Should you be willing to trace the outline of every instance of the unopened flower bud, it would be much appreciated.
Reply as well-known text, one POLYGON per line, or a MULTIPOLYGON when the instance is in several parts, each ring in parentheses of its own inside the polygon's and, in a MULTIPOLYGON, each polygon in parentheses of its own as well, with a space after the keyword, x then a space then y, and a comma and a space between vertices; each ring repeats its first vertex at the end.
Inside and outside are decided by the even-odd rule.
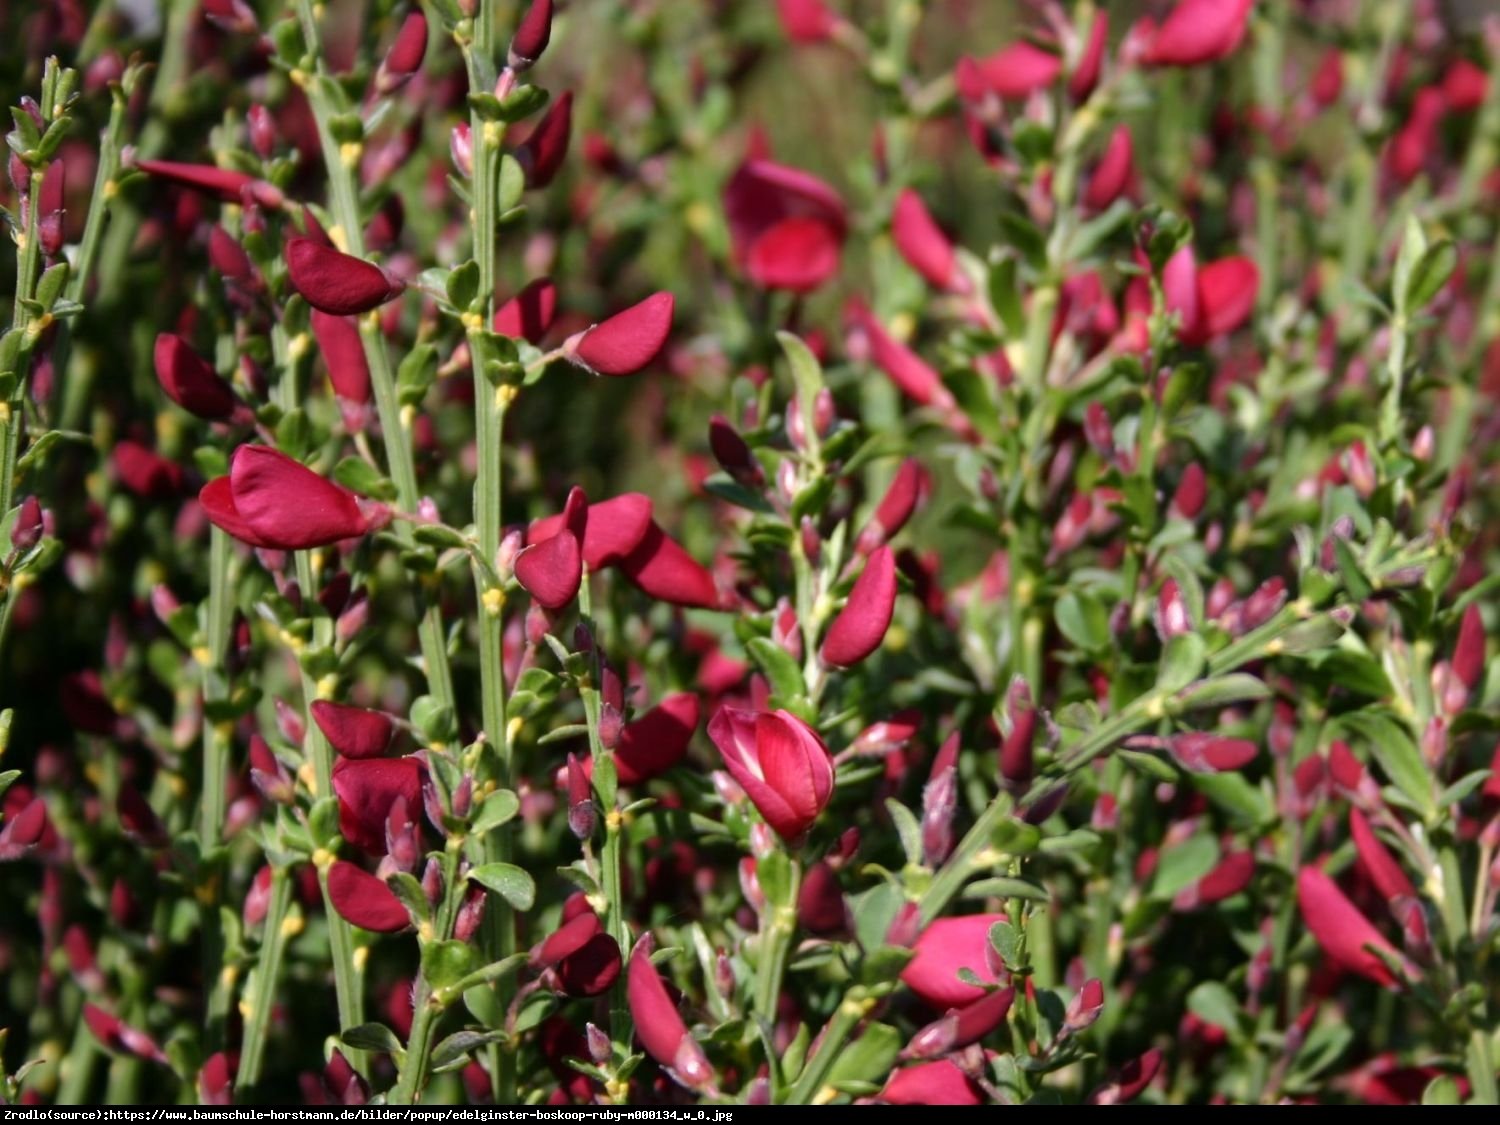
POLYGON ((595 827, 596 813, 589 776, 574 754, 569 754, 566 768, 568 800, 568 824, 571 832, 580 840, 587 840, 592 836, 595 827))
POLYGON ((269 159, 273 154, 276 142, 276 134, 274 118, 265 106, 257 103, 250 108, 247 115, 248 132, 251 146, 262 159, 269 159))
POLYGON ((473 152, 471 130, 468 122, 461 122, 453 127, 450 136, 450 157, 457 172, 465 179, 473 178, 473 152))
POLYGON ((431 906, 435 909, 442 898, 444 883, 440 865, 436 857, 430 857, 426 863, 421 880, 421 885, 425 896, 431 906))
POLYGON ((591 1060, 597 1065, 604 1066, 612 1060, 612 1044, 609 1034, 590 1021, 585 1028, 586 1039, 591 1060))
POLYGON ((466 894, 454 920, 454 939, 463 942, 471 942, 481 929, 486 908, 487 896, 481 887, 471 887, 466 894))
POLYGON ((16 551, 23 554, 34 548, 41 540, 44 530, 44 514, 39 500, 34 495, 25 497, 21 504, 11 531, 11 543, 16 551))

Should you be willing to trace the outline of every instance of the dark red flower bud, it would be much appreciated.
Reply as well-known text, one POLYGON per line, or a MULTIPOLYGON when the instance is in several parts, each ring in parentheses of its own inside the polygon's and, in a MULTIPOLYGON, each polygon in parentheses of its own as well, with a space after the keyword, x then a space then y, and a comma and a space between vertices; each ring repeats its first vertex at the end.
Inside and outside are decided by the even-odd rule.
POLYGON ((274 803, 290 805, 295 800, 295 787, 291 774, 276 757, 266 742, 259 734, 251 735, 249 750, 250 772, 251 781, 266 799, 274 803))
POLYGON ((653 361, 665 344, 671 329, 675 301, 671 293, 660 292, 570 338, 564 345, 565 357, 598 375, 623 376, 636 373, 653 361))
POLYGON ((463 942, 471 942, 479 932, 482 925, 487 907, 488 896, 483 888, 472 885, 465 894, 454 921, 454 939, 463 942))
POLYGON ((1482 617, 1477 603, 1470 603, 1463 615, 1451 663, 1451 674, 1471 692, 1480 681, 1484 667, 1486 642, 1482 617))
POLYGON ((1379 786, 1343 741, 1336 741, 1331 744, 1328 759, 1329 772, 1334 783, 1347 797, 1366 810, 1378 808, 1382 802, 1379 786))
MULTIPOLYGON (((364 346, 356 322, 352 317, 333 315, 314 308, 310 318, 311 326, 324 360, 332 386, 341 406, 367 406, 371 401, 371 378, 364 346)), ((362 411, 345 409, 346 423, 352 420, 358 423, 349 427, 356 431, 364 428, 362 411)))
POLYGON ((650 934, 645 934, 636 945, 630 957, 627 978, 627 997, 637 1036, 645 1050, 681 1084, 691 1089, 709 1093, 714 1088, 714 1073, 702 1049, 689 1033, 650 957, 653 944, 650 934))
POLYGON ((183 481, 182 468, 139 442, 125 440, 117 443, 111 453, 111 461, 120 483, 131 492, 146 498, 164 498, 173 496, 180 492, 183 481))
POLYGON ((748 488, 760 488, 765 482, 764 470, 745 441, 722 414, 714 414, 709 422, 709 444, 716 461, 734 480, 748 488))
POLYGON ((559 928, 531 952, 532 965, 550 968, 563 991, 569 996, 586 997, 601 995, 612 987, 619 975, 622 965, 621 951, 614 938, 602 930, 598 917, 591 910, 580 913, 565 921, 559 928))
POLYGON ((226 381, 180 337, 164 332, 156 340, 156 377, 169 399, 188 413, 215 422, 232 417, 240 407, 240 400, 226 381))
POLYGON ((849 916, 842 889, 834 869, 827 861, 820 861, 808 868, 798 891, 797 910, 798 923, 810 933, 821 936, 835 936, 849 932, 849 916))
POLYGON ((1028 786, 1034 770, 1033 755, 1038 716, 1027 683, 1018 676, 1012 680, 1007 693, 1007 711, 1011 725, 1000 746, 999 767, 1001 776, 1011 788, 1021 790, 1028 786))
POLYGON ((1148 1087, 1160 1072, 1164 1056, 1160 1048, 1152 1048, 1141 1056, 1127 1063, 1119 1069, 1110 1081, 1097 1089, 1090 1095, 1089 1104, 1120 1104, 1132 1100, 1148 1087))
POLYGON ((208 195, 226 203, 239 204, 248 197, 268 208, 280 208, 283 196, 275 187, 246 173, 214 166, 155 160, 139 160, 136 167, 158 179, 208 195))
POLYGON ((215 25, 232 34, 253 35, 260 30, 254 9, 247 0, 203 0, 202 7, 205 18, 215 25))
POLYGON ((545 188, 555 178, 567 154, 571 133, 572 91, 565 91, 548 109, 546 113, 516 151, 515 155, 525 172, 528 187, 534 189, 545 188))
POLYGON ((377 72, 374 82, 376 92, 382 96, 390 94, 404 85, 418 72, 426 53, 428 41, 428 27, 426 18, 420 8, 413 8, 405 18, 395 40, 377 72))
POLYGON ((20 504, 10 535, 12 547, 21 554, 28 552, 40 542, 44 533, 45 523, 43 510, 39 500, 33 495, 28 495, 20 504))
POLYGON ((888 546, 881 546, 870 555, 843 608, 830 627, 821 648, 821 657, 827 664, 846 667, 860 662, 876 650, 884 638, 892 619, 897 590, 894 557, 888 546))
POLYGON ((575 755, 569 753, 566 768, 568 803, 567 817, 570 830, 579 840, 586 840, 593 835, 596 813, 589 776, 575 755))
POLYGON ((263 104, 257 103, 251 106, 247 113, 247 124, 250 142, 257 154, 263 159, 268 159, 273 155, 277 139, 275 119, 269 110, 263 104))
POLYGON ((538 344, 545 337, 555 318, 557 307, 557 288, 550 279, 542 278, 531 282, 496 310, 492 327, 496 333, 538 344))
POLYGON ((1088 34, 1067 83, 1069 95, 1075 102, 1084 102, 1098 85, 1108 41, 1109 14, 1102 7, 1094 11, 1088 34))
POLYGON ((523 72, 539 60, 549 44, 553 17, 553 0, 532 0, 517 28, 509 46, 507 59, 508 65, 514 72, 523 72))
POLYGON ((1104 1003, 1104 992, 1102 984, 1097 978, 1091 978, 1085 982, 1078 993, 1069 1004, 1066 1012, 1063 1033, 1075 1035, 1091 1026, 1101 1014, 1104 1003))
POLYGON ((289 550, 309 549, 361 536, 388 523, 390 513, 384 506, 370 502, 363 504, 351 493, 281 453, 264 446, 243 445, 232 456, 229 476, 208 482, 198 497, 211 522, 252 546, 289 550))
POLYGON ((352 863, 340 860, 333 863, 326 874, 329 900, 339 915, 355 926, 378 933, 393 933, 407 928, 412 923, 406 908, 384 881, 371 875, 352 863))
POLYGON ((394 733, 394 724, 390 716, 383 712, 317 699, 309 708, 312 717, 331 745, 339 754, 352 759, 378 758, 388 749, 394 733))
POLYGON ((310 238, 293 238, 286 244, 286 259, 292 285, 315 308, 327 313, 341 316, 364 313, 398 297, 405 288, 404 282, 377 265, 326 246, 310 238))
POLYGON ((906 458, 898 469, 869 524, 862 530, 856 542, 856 552, 867 555, 899 533, 925 498, 930 488, 930 475, 915 458, 906 458))
POLYGON ((121 1052, 164 1065, 170 1065, 166 1055, 149 1035, 122 1022, 119 1018, 88 1001, 83 1008, 84 1022, 99 1043, 110 1051, 121 1052))

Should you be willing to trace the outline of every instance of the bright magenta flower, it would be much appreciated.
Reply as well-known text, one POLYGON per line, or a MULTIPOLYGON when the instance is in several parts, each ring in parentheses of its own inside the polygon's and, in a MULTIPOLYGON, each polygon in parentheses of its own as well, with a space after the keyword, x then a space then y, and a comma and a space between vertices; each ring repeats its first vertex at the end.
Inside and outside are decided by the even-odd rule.
POLYGON ((945 1058, 902 1068, 892 1073, 878 1096, 880 1102, 893 1105, 958 1105, 975 1106, 984 1104, 985 1096, 978 1086, 954 1063, 945 1058))
POLYGON ((1346 896, 1333 880, 1319 868, 1303 867, 1298 875, 1297 896, 1303 920, 1329 959, 1339 967, 1358 974, 1386 987, 1395 987, 1399 982, 1385 962, 1370 949, 1378 949, 1395 956, 1396 950, 1346 896))
POLYGON ((1193 66, 1223 59, 1236 50, 1244 37, 1253 0, 1182 0, 1149 37, 1143 56, 1146 64, 1156 66, 1193 66))
POLYGON ((660 292, 572 337, 563 347, 569 359, 600 375, 621 376, 634 374, 652 362, 664 346, 671 329, 674 307, 673 294, 660 292))
POLYGON ((229 475, 207 482, 198 498, 211 522, 251 546, 288 550, 310 549, 361 536, 386 525, 391 515, 383 505, 365 501, 276 450, 256 445, 239 446, 231 460, 229 475))
POLYGON ((735 260, 758 287, 809 293, 837 274, 847 223, 844 204, 837 192, 824 181, 801 170, 758 158, 743 163, 726 186, 723 199, 735 260))
POLYGON ((950 240, 937 225, 918 193, 908 188, 900 193, 892 215, 892 237, 903 258, 934 288, 961 293, 969 292, 973 285, 958 266, 956 253, 950 240))
POLYGON ((981 981, 990 985, 998 982, 989 941, 989 931, 998 922, 1006 920, 1004 914, 980 914, 936 919, 923 930, 913 946, 915 955, 902 971, 901 979, 921 1000, 938 1009, 962 1008, 984 997, 987 991, 978 985, 966 983, 957 976, 960 968, 968 968, 981 981))
POLYGON ((727 769, 772 828, 788 843, 797 842, 808 830, 831 798, 834 779, 834 762, 821 738, 805 723, 787 711, 757 712, 723 707, 709 721, 708 734, 720 751, 727 769))

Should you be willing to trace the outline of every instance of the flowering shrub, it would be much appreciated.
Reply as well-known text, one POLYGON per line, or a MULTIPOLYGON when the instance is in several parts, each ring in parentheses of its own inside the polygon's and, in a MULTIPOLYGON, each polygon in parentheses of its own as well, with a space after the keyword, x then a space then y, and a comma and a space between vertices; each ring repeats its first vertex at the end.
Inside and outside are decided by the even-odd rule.
POLYGON ((606 1103, 1497 1102, 1500 678, 1486 661, 1497 619, 1496 396, 1500 394, 1500 30, 1435 4, 1207 0, 1006 10, 965 0, 325 0, 12 5, 8 200, 15 312, 0 345, 0 1079, 0 1102, 606 1103))

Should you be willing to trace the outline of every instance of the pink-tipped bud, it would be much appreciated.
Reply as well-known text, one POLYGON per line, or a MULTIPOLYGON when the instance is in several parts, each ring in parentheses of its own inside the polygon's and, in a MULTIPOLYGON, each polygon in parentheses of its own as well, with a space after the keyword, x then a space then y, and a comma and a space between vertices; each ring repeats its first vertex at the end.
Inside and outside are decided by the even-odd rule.
POLYGON ((35 495, 26 497, 21 503, 10 533, 12 547, 23 555, 33 549, 41 540, 44 534, 45 522, 43 508, 35 495))
POLYGON ((407 83, 419 70, 427 50, 428 38, 428 27, 426 18, 420 8, 413 8, 405 18, 393 44, 377 72, 374 82, 376 92, 382 96, 388 95, 407 83))
POLYGON ((860 533, 855 548, 858 553, 868 555, 897 534, 905 525, 930 490, 930 476, 916 459, 908 458, 901 464, 870 522, 860 533))
POLYGON ((570 830, 578 839, 585 840, 591 837, 595 828, 596 813, 589 776, 574 754, 569 754, 566 767, 567 779, 568 808, 567 817, 570 830))
POLYGON ((765 482, 764 470, 745 441, 722 414, 715 414, 709 421, 709 440, 710 448, 717 462, 735 481, 748 488, 760 488, 765 482))
POLYGON ((450 157, 456 171, 465 179, 473 178, 473 152, 471 128, 468 122, 460 122, 452 128, 450 135, 450 157))
POLYGON ((510 69, 518 73, 530 68, 542 55, 549 44, 553 17, 553 0, 532 0, 518 25, 508 49, 507 62, 510 69))

